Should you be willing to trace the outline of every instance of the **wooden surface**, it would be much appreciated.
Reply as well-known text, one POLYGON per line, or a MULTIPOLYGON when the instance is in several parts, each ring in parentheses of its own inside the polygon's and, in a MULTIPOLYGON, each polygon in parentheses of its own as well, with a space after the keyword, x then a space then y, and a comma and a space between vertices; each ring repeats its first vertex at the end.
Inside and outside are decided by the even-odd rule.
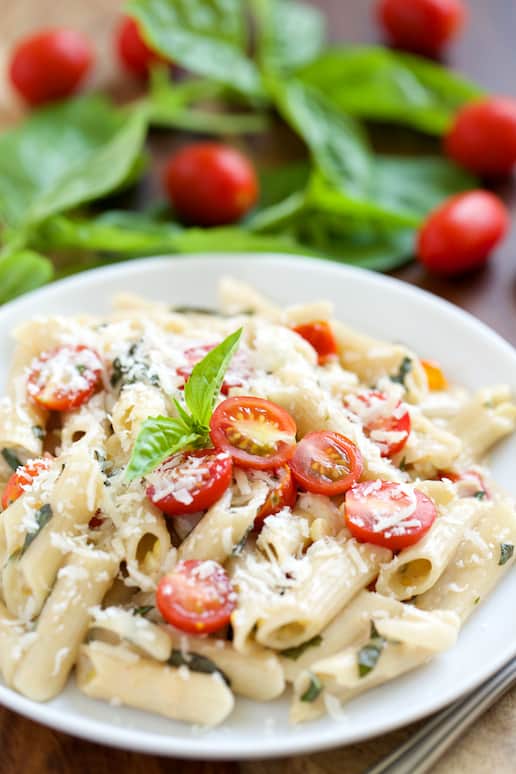
MULTIPOLYGON (((365 743, 311 756, 274 761, 220 763, 184 762, 118 751, 85 742, 45 728, 6 710, 0 709, 1 774, 104 774, 121 771, 130 774, 260 774, 359 774, 409 736, 413 726, 365 743)), ((0 39, 0 124, 4 126, 16 119, 21 111, 5 85, 4 66, 11 42, 29 30, 54 24, 71 24, 91 34, 98 51, 98 66, 93 82, 105 85, 115 94, 129 94, 133 87, 122 75, 115 61, 110 43, 112 27, 121 4, 118 0, 0 0, 2 23, 0 39)), ((460 41, 453 48, 448 62, 493 92, 515 94, 516 50, 514 39, 516 28, 516 3, 512 0, 469 0, 471 23, 460 41)), ((474 276, 455 281, 443 281, 430 277, 415 263, 396 275, 433 292, 468 310, 516 344, 516 235, 513 231, 488 268, 474 276)), ((516 688, 477 723, 434 768, 435 774, 482 774, 489 770, 499 774, 516 771, 516 688)), ((372 0, 314 0, 314 4, 325 10, 331 22, 329 28, 333 39, 354 42, 372 42, 378 39, 377 29, 371 21, 372 0)), ((280 134, 255 143, 254 150, 258 157, 269 161, 286 155, 280 134)), ((177 142, 177 138, 161 135, 154 143, 157 161, 177 142)), ((516 188, 513 181, 503 184, 499 189, 516 214, 516 188)), ((393 144, 415 143, 414 135, 399 133, 388 138, 393 144)))

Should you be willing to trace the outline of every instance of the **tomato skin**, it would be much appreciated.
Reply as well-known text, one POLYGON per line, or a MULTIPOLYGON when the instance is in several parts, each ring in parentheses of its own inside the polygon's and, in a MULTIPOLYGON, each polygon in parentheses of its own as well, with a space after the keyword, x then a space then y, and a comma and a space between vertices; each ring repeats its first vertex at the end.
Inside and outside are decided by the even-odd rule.
POLYGON ((44 457, 32 460, 16 470, 9 478, 3 493, 1 503, 3 511, 21 496, 25 491, 24 487, 31 484, 34 479, 43 471, 49 469, 52 459, 44 457))
POLYGON ((437 56, 448 42, 458 34, 466 19, 467 14, 466 7, 461 0, 380 0, 376 7, 377 17, 390 42, 396 47, 428 56, 437 56))
POLYGON ((295 504, 297 497, 297 491, 290 467, 286 465, 273 472, 275 472, 277 479, 277 484, 270 492, 265 502, 255 518, 254 527, 259 530, 263 525, 264 520, 269 516, 274 515, 286 507, 292 508, 295 504))
POLYGON ((298 444, 290 464, 293 475, 298 484, 309 492, 330 496, 344 493, 359 479, 363 471, 363 462, 361 454, 357 446, 347 438, 336 432, 324 431, 316 431, 307 434, 298 444), (336 478, 326 474, 327 469, 330 473, 339 472, 335 470, 337 463, 336 456, 340 459, 344 458, 344 474, 336 478))
POLYGON ((448 479, 458 485, 457 488, 459 497, 469 497, 476 496, 480 492, 484 493, 481 499, 492 499, 491 493, 485 484, 482 476, 478 471, 474 470, 466 470, 459 473, 448 471, 442 471, 438 474, 440 479, 448 479))
POLYGON ((79 407, 88 401, 101 383, 102 363, 100 356, 92 349, 84 345, 66 345, 43 353, 33 363, 27 381, 27 392, 31 400, 48 410, 59 411, 70 411, 79 407), (60 362, 62 358, 67 361, 69 370, 83 368, 84 370, 80 375, 81 387, 51 386, 45 379, 45 375, 52 366, 52 362, 60 362), (86 361, 87 365, 82 364, 81 360, 86 361))
POLYGON ((337 355, 338 351, 337 343, 332 328, 328 322, 323 320, 300 325, 293 328, 295 332, 311 344, 317 353, 319 365, 322 365, 337 355))
POLYGON ((67 97, 75 92, 93 64, 94 56, 91 44, 85 36, 78 32, 70 29, 61 28, 45 30, 25 38, 18 42, 13 52, 9 65, 9 75, 12 85, 28 104, 35 106, 67 97))
POLYGON ((507 97, 490 97, 466 105, 459 111, 451 128, 445 138, 445 149, 447 154, 459 164, 480 175, 493 176, 501 176, 510 174, 516 162, 516 99, 507 97))
POLYGON ((431 391, 439 391, 446 390, 449 386, 445 375, 438 363, 434 361, 422 359, 421 362, 427 378, 428 386, 431 391))
POLYGON ((158 467, 148 478, 149 484, 146 490, 146 494, 153 504, 169 517, 194 513, 207 509, 218 500, 231 484, 233 464, 230 455, 217 449, 205 449, 181 453, 172 456, 158 467), (172 494, 162 496, 156 495, 156 484, 160 478, 173 482, 176 478, 181 479, 181 471, 183 475, 199 477, 199 483, 194 486, 193 491, 189 487, 189 493, 192 499, 189 503, 183 502, 172 494))
MULTIPOLYGON (((411 420, 409 411, 407 408, 397 417, 392 414, 378 416, 364 425, 364 431, 367 436, 380 447, 381 457, 392 457, 403 449, 409 437, 411 430, 411 420), (392 440, 377 441, 372 435, 377 431, 404 433, 404 437, 396 441, 392 440)), ((387 396, 380 391, 372 390, 367 392, 357 394, 356 397, 359 401, 363 402, 365 407, 368 407, 374 402, 378 403, 382 401, 387 401, 387 396)), ((399 400, 393 411, 398 411, 404 404, 399 400)))
POLYGON ((476 190, 451 197, 429 215, 419 232, 417 251, 419 260, 431 271, 449 276, 458 275, 479 268, 485 264, 491 251, 507 232, 509 225, 509 215, 506 207, 500 199, 488 191, 476 190))
POLYGON ((210 142, 202 142, 185 146, 170 158, 165 168, 164 177, 164 185, 172 205, 184 222, 204 226, 214 226, 232 223, 240 219, 256 202, 258 195, 258 180, 252 163, 239 151, 222 143, 210 142))
POLYGON ((225 399, 215 410, 210 421, 210 437, 215 448, 225 449, 233 458, 234 463, 241 467, 262 470, 269 470, 279 467, 292 457, 295 447, 296 425, 292 417, 278 405, 262 398, 251 396, 238 396, 225 399), (269 430, 271 435, 280 432, 286 437, 277 441, 272 438, 273 444, 269 451, 264 440, 261 447, 235 428, 237 422, 243 430, 246 423, 258 425, 266 434, 269 430), (250 444, 255 448, 249 452, 244 448, 250 444), (229 436, 234 436, 232 440, 229 436))
POLYGON ((236 594, 223 567, 215 561, 204 562, 197 560, 186 560, 178 563, 172 572, 162 577, 158 585, 156 596, 156 602, 160 613, 167 622, 178 629, 191 634, 207 634, 218 630, 229 623, 231 614, 236 606, 236 594), (209 574, 204 575, 202 565, 209 567, 209 574))
POLYGON ((157 63, 166 61, 146 44, 141 34, 137 23, 132 17, 124 16, 121 21, 116 33, 116 39, 115 41, 118 57, 122 65, 127 71, 140 78, 146 78, 152 65, 157 63))
MULTIPOLYGON (((414 490, 416 504, 414 512, 405 518, 409 521, 416 520, 420 522, 419 526, 406 526, 401 534, 396 534, 396 530, 392 527, 379 531, 374 531, 375 517, 374 513, 378 508, 378 501, 382 502, 389 511, 389 503, 393 503, 390 507, 394 516, 397 503, 403 500, 403 491, 398 483, 381 481, 374 482, 366 481, 355 485, 346 493, 344 505, 344 514, 346 525, 354 537, 361 542, 366 542, 381 546, 395 551, 399 551, 416 543, 428 532, 434 522, 437 515, 435 504, 428 497, 418 490, 414 490), (373 487, 377 488, 371 491, 373 487)), ((405 503, 409 501, 405 494, 405 503)), ((401 526, 405 519, 400 521, 401 526)))

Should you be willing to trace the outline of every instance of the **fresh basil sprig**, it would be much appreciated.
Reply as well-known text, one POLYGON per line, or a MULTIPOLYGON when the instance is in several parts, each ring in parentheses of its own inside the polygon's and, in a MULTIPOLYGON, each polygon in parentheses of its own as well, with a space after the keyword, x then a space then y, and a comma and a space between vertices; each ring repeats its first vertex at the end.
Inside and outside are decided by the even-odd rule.
POLYGON ((185 385, 184 394, 186 409, 175 399, 175 403, 179 417, 151 417, 144 422, 135 443, 125 476, 127 482, 144 476, 173 454, 189 448, 202 448, 209 443, 209 422, 228 366, 239 345, 242 328, 231 334, 212 350, 193 368, 192 373, 185 385))

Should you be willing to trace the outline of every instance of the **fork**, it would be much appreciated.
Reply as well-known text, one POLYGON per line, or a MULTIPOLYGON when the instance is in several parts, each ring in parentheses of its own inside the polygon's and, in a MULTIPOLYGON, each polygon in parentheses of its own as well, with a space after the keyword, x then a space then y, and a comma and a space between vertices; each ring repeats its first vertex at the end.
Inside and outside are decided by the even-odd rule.
POLYGON ((431 717, 414 736, 378 763, 367 769, 366 774, 423 774, 428 771, 461 734, 468 728, 490 707, 511 688, 516 681, 516 658, 514 658, 463 699, 458 700, 431 717))

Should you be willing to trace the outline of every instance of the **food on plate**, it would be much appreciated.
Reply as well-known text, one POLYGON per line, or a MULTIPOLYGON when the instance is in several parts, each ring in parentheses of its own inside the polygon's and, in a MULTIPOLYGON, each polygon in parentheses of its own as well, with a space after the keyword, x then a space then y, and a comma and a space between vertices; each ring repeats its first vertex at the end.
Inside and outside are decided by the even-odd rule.
POLYGON ((25 322, 15 331, 16 347, 6 395, 0 402, 1 551, 0 668, 5 684, 36 702, 59 695, 74 668, 79 689, 91 698, 139 708, 176 720, 213 726, 226 720, 240 695, 258 701, 272 701, 292 686, 291 721, 302 722, 328 713, 338 718, 341 703, 422 664, 454 644, 462 624, 515 562, 516 518, 514 504, 493 482, 484 458, 494 444, 515 430, 516 408, 508 386, 500 385, 467 392, 433 361, 424 361, 403 345, 377 340, 338 321, 326 301, 279 308, 242 283, 227 277, 220 282, 221 312, 190 307, 179 309, 126 294, 116 299, 114 312, 105 316, 51 316, 25 322))
POLYGON ((58 28, 43 31, 25 38, 18 42, 13 51, 9 65, 9 74, 12 85, 25 101, 34 106, 67 97, 76 91, 91 68, 94 58, 94 52, 88 39, 83 34, 71 29, 58 28))
POLYGON ((417 53, 436 57, 450 41, 457 36, 465 22, 467 14, 466 6, 462 0, 379 0, 376 8, 378 19, 389 40, 394 46, 417 53))
POLYGON ((116 32, 116 47, 119 59, 123 67, 132 74, 141 78, 147 77, 152 66, 160 62, 164 62, 163 58, 149 47, 143 38, 139 27, 136 21, 130 17, 124 16, 121 21, 116 32))
POLYGON ((486 263, 491 252, 506 234, 510 223, 508 210, 501 200, 489 191, 476 190, 454 196, 447 200, 430 214, 419 231, 417 251, 418 257, 425 267, 434 272, 444 275, 458 275, 481 267, 486 263))

